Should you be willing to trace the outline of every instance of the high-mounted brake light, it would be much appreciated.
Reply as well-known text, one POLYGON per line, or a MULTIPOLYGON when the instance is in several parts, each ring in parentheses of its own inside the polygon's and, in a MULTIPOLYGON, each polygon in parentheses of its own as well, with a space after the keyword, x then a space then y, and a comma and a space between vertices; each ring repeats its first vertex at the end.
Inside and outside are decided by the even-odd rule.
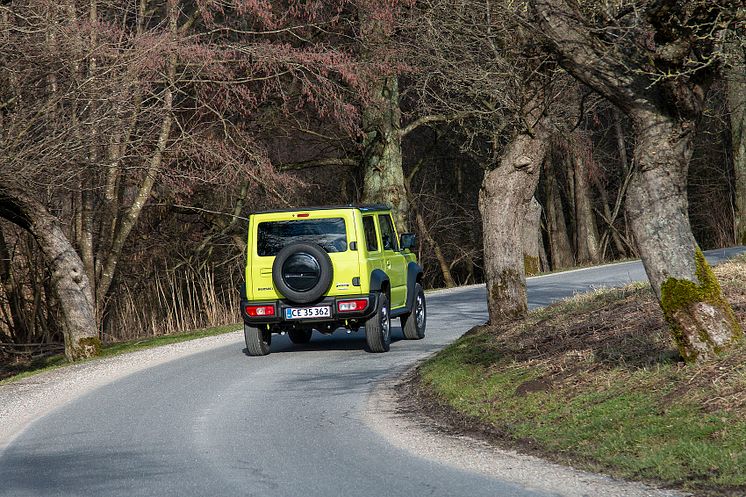
POLYGON ((274 306, 270 305, 247 305, 245 308, 247 314, 251 317, 275 316, 275 310, 274 306))
POLYGON ((310 214, 308 213, 300 213, 296 215, 298 216, 296 217, 300 218, 304 218, 309 217, 310 214))
POLYGON ((345 300, 337 302, 337 306, 338 312, 349 312, 362 311, 367 307, 368 303, 368 299, 356 299, 352 300, 345 300))

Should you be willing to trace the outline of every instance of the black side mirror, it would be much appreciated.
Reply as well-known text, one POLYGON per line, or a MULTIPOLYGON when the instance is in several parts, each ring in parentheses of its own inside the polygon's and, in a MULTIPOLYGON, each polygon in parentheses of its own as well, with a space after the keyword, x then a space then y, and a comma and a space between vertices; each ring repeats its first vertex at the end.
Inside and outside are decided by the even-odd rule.
POLYGON ((412 233, 402 233, 400 236, 400 246, 401 250, 407 250, 407 249, 411 250, 417 245, 416 234, 412 233))

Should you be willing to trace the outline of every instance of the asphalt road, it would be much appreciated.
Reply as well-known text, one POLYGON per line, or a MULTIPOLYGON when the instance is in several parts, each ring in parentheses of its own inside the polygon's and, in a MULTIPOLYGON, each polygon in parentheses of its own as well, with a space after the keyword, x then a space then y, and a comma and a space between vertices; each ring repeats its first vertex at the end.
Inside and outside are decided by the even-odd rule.
MULTIPOLYGON (((396 340, 388 354, 370 354, 363 351, 363 334, 322 336, 316 333, 310 346, 293 346, 286 337, 275 337, 269 357, 247 357, 240 342, 147 369, 106 385, 68 403, 32 423, 0 454, 0 496, 88 495, 93 496, 307 496, 532 496, 551 495, 436 462, 393 446, 363 421, 366 400, 375 386, 392 381, 416 361, 442 348, 473 326, 486 320, 484 287, 471 287, 428 295, 428 336, 422 341, 396 340)), ((624 284, 646 278, 639 263, 626 263, 533 278, 528 281, 530 306, 534 308, 587 289, 624 284)), ((733 249, 710 252, 707 257, 713 262, 742 250, 733 249)))

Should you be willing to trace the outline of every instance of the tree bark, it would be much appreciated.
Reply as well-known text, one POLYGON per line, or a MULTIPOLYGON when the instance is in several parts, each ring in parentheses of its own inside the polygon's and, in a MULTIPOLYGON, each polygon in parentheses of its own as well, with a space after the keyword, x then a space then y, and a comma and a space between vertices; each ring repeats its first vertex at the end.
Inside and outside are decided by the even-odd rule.
POLYGON ((599 244, 598 229, 593 211, 587 165, 582 157, 575 156, 572 161, 574 168, 574 182, 575 206, 577 261, 581 263, 598 263, 601 259, 599 244))
POLYGON ((51 215, 43 205, 24 193, 0 184, 0 216, 10 221, 31 233, 38 244, 52 275, 52 285, 63 313, 64 325, 65 354, 69 361, 73 361, 94 356, 99 352, 100 344, 95 317, 93 299, 89 282, 83 263, 64 233, 57 218, 51 215))
POLYGON ((727 73, 727 100, 730 116, 733 161, 735 180, 735 240, 736 244, 746 245, 746 55, 743 48, 732 42, 732 63, 727 73))
POLYGON ((520 236, 522 224, 526 217, 539 179, 540 167, 546 151, 546 134, 537 126, 532 137, 527 133, 518 134, 506 147, 500 159, 498 167, 485 175, 479 194, 479 209, 482 217, 484 245, 484 264, 490 322, 495 323, 525 316, 528 310, 526 294, 523 244, 520 236))
POLYGON ((545 162, 545 177, 547 232, 548 232, 551 266, 553 270, 571 267, 574 265, 573 253, 568 234, 561 197, 551 158, 545 162))
POLYGON ((401 137, 400 131, 401 117, 399 102, 398 82, 396 76, 392 75, 374 83, 373 98, 363 111, 363 127, 365 134, 362 164, 364 175, 363 203, 382 203, 391 205, 397 228, 400 233, 408 230, 409 204, 407 200, 402 164, 401 137))
MULTIPOLYGON (((639 44, 622 46, 604 42, 598 35, 604 30, 585 25, 582 15, 571 7, 567 0, 529 0, 539 17, 542 28, 566 70, 614 103, 632 119, 636 142, 634 156, 637 169, 631 180, 625 208, 645 269, 682 356, 688 362, 704 361, 720 352, 742 337, 743 332, 729 304, 723 297, 718 283, 692 235, 688 217, 686 182, 695 124, 701 114, 708 77, 700 74, 695 77, 679 77, 661 82, 654 80, 651 71, 630 71, 629 67, 644 67, 648 64, 658 64, 669 73, 683 66, 691 48, 683 51, 677 45, 682 39, 669 39, 668 34, 676 32, 678 18, 653 9, 645 13, 645 22, 656 23, 646 26, 656 35, 654 52, 639 44)), ((662 8, 663 4, 653 3, 652 9, 662 8)), ((717 10, 702 12, 709 16, 716 14, 717 10)), ((688 39, 692 44, 697 38, 693 36, 688 39)))
POLYGON ((687 180, 688 163, 691 155, 694 124, 690 122, 677 122, 669 117, 642 111, 633 113, 636 139, 635 160, 638 167, 631 180, 625 208, 650 283, 658 298, 682 356, 688 362, 705 360, 725 348, 742 335, 742 330, 729 304, 722 297, 719 284, 694 239, 688 217, 687 180))
POLYGON ((523 250, 523 257, 524 271, 526 276, 532 276, 538 274, 541 270, 542 259, 541 250, 543 244, 541 232, 541 220, 542 208, 538 201, 533 196, 526 208, 524 219, 521 225, 521 234, 523 250))
MULTIPOLYGON (((397 228, 400 233, 408 230, 409 208, 402 165, 401 142, 402 138, 398 80, 397 74, 391 73, 372 78, 369 99, 362 111, 362 126, 364 134, 362 165, 364 180, 362 201, 366 203, 383 203, 391 206, 397 228)), ((387 46, 389 35, 385 23, 372 5, 361 8, 359 15, 363 42, 363 58, 374 67, 381 63, 379 48, 387 46)))

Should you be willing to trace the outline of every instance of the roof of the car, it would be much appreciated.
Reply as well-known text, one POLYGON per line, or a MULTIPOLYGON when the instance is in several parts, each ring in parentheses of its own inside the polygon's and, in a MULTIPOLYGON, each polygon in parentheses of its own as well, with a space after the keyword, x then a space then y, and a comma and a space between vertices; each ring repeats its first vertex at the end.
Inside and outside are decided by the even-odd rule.
POLYGON ((349 204, 347 205, 325 206, 318 206, 300 207, 284 209, 260 211, 250 213, 251 215, 260 214, 282 213, 289 212, 304 212, 322 210, 356 209, 362 212, 383 211, 388 211, 392 208, 383 204, 371 204, 357 205, 349 204))

